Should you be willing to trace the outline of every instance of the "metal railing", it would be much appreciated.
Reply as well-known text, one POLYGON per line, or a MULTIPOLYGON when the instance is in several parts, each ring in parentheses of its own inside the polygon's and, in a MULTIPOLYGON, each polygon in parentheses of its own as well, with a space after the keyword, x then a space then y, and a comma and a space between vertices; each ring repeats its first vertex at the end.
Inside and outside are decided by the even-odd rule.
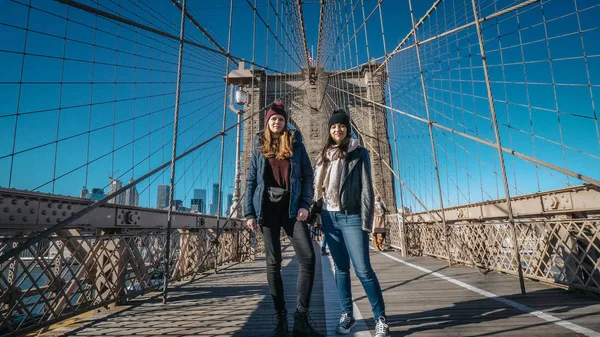
MULTIPOLYGON (((532 206, 529 213, 515 219, 515 225, 517 241, 513 241, 509 222, 505 219, 481 216, 502 208, 492 201, 482 205, 466 205, 451 211, 463 216, 453 217, 449 215, 448 232, 446 237, 442 222, 434 221, 433 217, 439 210, 421 214, 391 214, 386 217, 389 234, 389 242, 391 247, 402 251, 404 256, 430 256, 474 267, 481 270, 501 272, 518 276, 519 266, 525 278, 549 283, 565 288, 583 290, 600 296, 600 219, 598 206, 594 201, 594 194, 577 194, 582 192, 575 188, 570 191, 549 192, 545 195, 527 196, 512 199, 518 214, 521 208, 537 198, 546 200, 553 196, 567 195, 571 209, 537 210, 532 206), (468 218, 464 215, 471 209, 478 209, 478 217, 468 218), (513 255, 515 251, 519 252, 519 260, 513 255), (584 198, 587 202, 587 208, 582 207, 584 198), (445 248, 448 243, 450 257, 445 248)), ((591 189, 585 192, 597 191, 591 189)))
MULTIPOLYGON (((164 230, 164 219, 168 212, 110 204, 96 209, 80 220, 39 241, 0 266, 0 336, 18 335, 41 328, 75 315, 112 304, 125 302, 142 294, 162 289, 164 284, 165 256, 167 234, 164 230)), ((231 219, 217 230, 215 216, 175 213, 170 245, 168 282, 177 281, 218 266, 250 257, 250 236, 241 219, 231 219)), ((9 218, 16 214, 30 214, 32 221, 26 225, 21 222, 14 226, 7 222, 0 233, 0 253, 4 253, 25 243, 30 235, 43 230, 46 220, 54 222, 52 209, 76 211, 90 201, 49 195, 3 190, 0 199, 10 212, 4 212, 9 218)))

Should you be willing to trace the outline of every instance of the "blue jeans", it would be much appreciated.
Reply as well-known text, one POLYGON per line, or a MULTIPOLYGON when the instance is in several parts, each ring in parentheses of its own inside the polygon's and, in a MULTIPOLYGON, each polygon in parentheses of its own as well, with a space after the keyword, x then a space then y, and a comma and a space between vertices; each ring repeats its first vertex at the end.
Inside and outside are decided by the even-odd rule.
POLYGON ((322 210, 322 226, 330 252, 335 264, 335 275, 337 288, 342 308, 342 313, 353 313, 351 288, 350 263, 351 260, 357 276, 360 280, 371 305, 373 314, 376 319, 381 316, 385 316, 385 307, 381 287, 370 263, 369 248, 369 234, 362 231, 360 215, 348 215, 344 213, 322 210))

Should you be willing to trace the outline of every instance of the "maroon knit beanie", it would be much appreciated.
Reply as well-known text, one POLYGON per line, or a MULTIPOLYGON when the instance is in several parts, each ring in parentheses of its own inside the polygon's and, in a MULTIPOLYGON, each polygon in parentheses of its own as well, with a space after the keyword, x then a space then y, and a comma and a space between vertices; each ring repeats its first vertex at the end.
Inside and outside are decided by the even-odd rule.
POLYGON ((265 120, 265 125, 267 125, 270 118, 274 115, 278 114, 282 116, 286 121, 287 123, 287 112, 285 111, 285 107, 282 101, 277 101, 273 103, 272 104, 266 115, 265 120))

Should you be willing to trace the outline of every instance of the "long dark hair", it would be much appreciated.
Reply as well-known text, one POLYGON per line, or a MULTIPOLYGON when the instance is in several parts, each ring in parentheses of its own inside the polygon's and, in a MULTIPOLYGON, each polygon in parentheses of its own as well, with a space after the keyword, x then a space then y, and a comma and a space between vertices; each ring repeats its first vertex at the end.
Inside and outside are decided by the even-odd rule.
POLYGON ((330 133, 326 142, 317 159, 317 165, 327 165, 330 161, 327 156, 328 150, 333 147, 338 147, 338 151, 334 154, 333 159, 337 159, 345 157, 347 153, 349 146, 351 138, 350 132, 347 132, 346 137, 342 141, 339 146, 334 141, 330 133))

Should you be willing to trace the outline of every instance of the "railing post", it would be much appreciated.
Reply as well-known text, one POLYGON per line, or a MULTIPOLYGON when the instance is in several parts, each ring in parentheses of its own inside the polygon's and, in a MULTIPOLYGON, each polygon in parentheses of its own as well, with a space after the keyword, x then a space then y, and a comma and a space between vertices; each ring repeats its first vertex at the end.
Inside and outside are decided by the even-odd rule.
MULTIPOLYGON (((17 293, 18 294, 21 290, 15 286, 18 270, 17 261, 19 258, 18 256, 13 258, 13 260, 9 262, 7 279, 8 285, 7 283, 8 288, 4 299, 0 298, 4 303, 1 310, 4 310, 15 306, 17 293)), ((11 244, 11 248, 16 248, 18 245, 18 241, 16 240, 11 244)), ((15 235, 14 238, 18 238, 22 235, 15 235)))
POLYGON ((190 236, 189 229, 178 229, 179 237, 179 243, 180 249, 179 256, 173 270, 171 278, 174 280, 183 277, 188 274, 188 267, 190 258, 188 253, 190 242, 190 236))
POLYGON ((437 156, 437 152, 435 147, 435 143, 428 99, 427 93, 425 85, 424 76, 421 59, 419 42, 417 34, 417 31, 412 4, 412 0, 409 0, 409 6, 412 24, 414 31, 415 47, 419 69, 420 77, 427 117, 429 136, 431 144, 438 191, 440 202, 440 209, 447 255, 448 259, 448 263, 451 268, 452 262, 450 248, 450 242, 447 222, 446 221, 443 199, 443 193, 442 193, 437 156))
POLYGON ((405 219, 404 212, 400 213, 397 213, 398 221, 399 232, 401 243, 402 248, 401 251, 401 256, 403 257, 407 257, 408 255, 408 244, 406 236, 406 232, 405 219))
POLYGON ((98 245, 102 249, 98 251, 98 260, 95 265, 96 283, 96 288, 99 293, 97 300, 101 302, 115 298, 117 304, 120 297, 124 294, 125 284, 125 269, 128 262, 124 255, 125 247, 124 239, 116 234, 120 234, 120 229, 111 229, 105 230, 99 229, 96 235, 109 237, 104 244, 98 245), (116 235, 112 237, 108 234, 116 235))
POLYGON ((523 276, 518 239, 516 231, 516 225, 514 220, 509 188, 506 173, 505 165, 496 113, 493 97, 484 45, 484 44, 476 1, 472 0, 472 6, 474 18, 480 49, 485 80, 487 90, 491 116, 496 140, 496 145, 498 153, 503 181, 507 206, 507 210, 509 219, 511 235, 513 243, 513 252, 517 265, 517 271, 522 295, 526 293, 523 276))
MULTIPOLYGON (((61 239, 57 239, 56 242, 57 256, 58 254, 62 255, 59 258, 55 259, 53 271, 54 279, 53 290, 53 296, 57 299, 60 295, 60 290, 63 286, 64 281, 61 274, 63 266, 63 255, 62 257, 64 244, 61 239)), ((52 245, 51 240, 49 245, 52 245)))

